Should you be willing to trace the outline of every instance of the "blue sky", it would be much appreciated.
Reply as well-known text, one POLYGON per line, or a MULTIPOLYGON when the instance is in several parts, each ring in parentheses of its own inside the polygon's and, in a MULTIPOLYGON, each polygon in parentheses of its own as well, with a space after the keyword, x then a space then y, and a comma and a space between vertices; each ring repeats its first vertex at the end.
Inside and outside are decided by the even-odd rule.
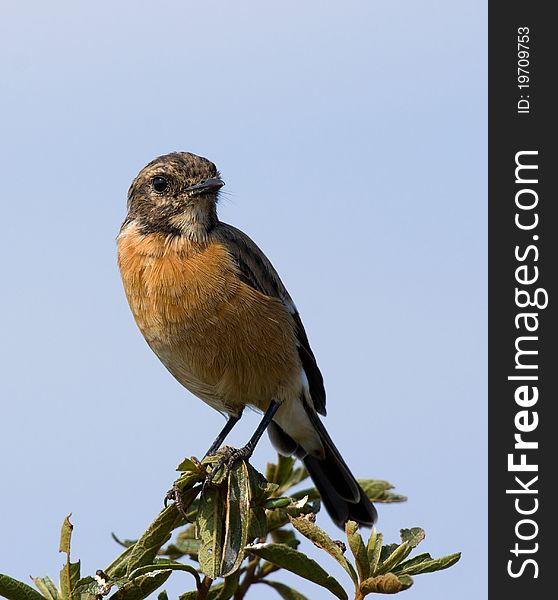
MULTIPOLYGON (((125 213, 126 191, 137 171, 157 154, 186 149, 214 160, 227 182, 220 217, 247 232, 269 255, 298 306, 327 384, 328 428, 357 476, 388 479, 410 500, 404 505, 380 506, 378 528, 389 541, 397 541, 400 527, 423 526, 428 534, 420 549, 439 555, 463 550, 462 562, 445 573, 418 576, 406 597, 432 600, 481 598, 486 590, 486 2, 399 1, 295 2, 100 1, 96 2, 3 2, 0 24, 2 91, 0 98, 0 156, 3 169, 1 249, 4 273, 0 300, 3 320, 0 392, 3 403, 0 460, 3 482, 0 503, 0 570, 25 580, 30 575, 56 575, 63 561, 57 550, 60 523, 71 510, 75 527, 74 554, 87 574, 105 566, 118 552, 109 532, 133 539, 156 514, 179 461, 186 455, 202 454, 222 425, 222 418, 179 386, 157 360, 138 333, 124 298, 115 261, 115 237, 125 213)), ((244 444, 260 417, 249 413, 230 438, 234 444, 244 444)), ((261 469, 275 455, 264 437, 253 459, 261 469)), ((172 598, 189 587, 190 581, 177 575, 166 586, 172 598)), ((300 587, 312 599, 326 594, 310 583, 300 587)), ((322 562, 346 584, 345 576, 327 556, 322 562)), ((337 536, 332 523, 322 515, 318 523, 337 536)), ((273 598, 274 591, 258 589, 257 598, 273 598)))

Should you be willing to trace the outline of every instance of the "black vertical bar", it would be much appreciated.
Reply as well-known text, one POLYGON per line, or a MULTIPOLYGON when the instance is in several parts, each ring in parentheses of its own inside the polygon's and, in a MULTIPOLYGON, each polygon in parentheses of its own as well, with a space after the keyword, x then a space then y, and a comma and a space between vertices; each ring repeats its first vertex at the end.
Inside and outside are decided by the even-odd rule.
POLYGON ((517 599, 558 598, 557 514, 558 508, 558 431, 557 404, 558 351, 556 319, 558 264, 558 222, 556 218, 558 163, 556 132, 558 102, 556 93, 558 48, 555 22, 550 13, 553 6, 550 2, 509 0, 489 3, 489 598, 517 599))

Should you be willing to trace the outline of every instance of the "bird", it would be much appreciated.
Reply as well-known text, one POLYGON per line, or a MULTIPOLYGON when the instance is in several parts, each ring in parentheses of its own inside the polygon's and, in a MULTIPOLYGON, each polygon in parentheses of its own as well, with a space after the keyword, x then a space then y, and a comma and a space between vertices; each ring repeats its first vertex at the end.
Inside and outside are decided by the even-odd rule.
POLYGON ((293 455, 302 460, 321 497, 322 502, 334 523, 342 528, 349 519, 367 527, 374 526, 378 512, 355 478, 330 437, 321 419, 326 413, 326 396, 323 378, 296 306, 269 259, 248 235, 218 218, 217 207, 220 191, 225 184, 214 163, 203 157, 187 152, 173 152, 154 159, 139 172, 129 187, 126 216, 117 238, 118 264, 126 296, 134 318, 147 343, 170 373, 188 390, 227 418, 225 425, 205 455, 214 455, 248 406, 264 414, 248 444, 228 454, 228 460, 248 459, 266 429, 272 444, 281 455, 293 455))

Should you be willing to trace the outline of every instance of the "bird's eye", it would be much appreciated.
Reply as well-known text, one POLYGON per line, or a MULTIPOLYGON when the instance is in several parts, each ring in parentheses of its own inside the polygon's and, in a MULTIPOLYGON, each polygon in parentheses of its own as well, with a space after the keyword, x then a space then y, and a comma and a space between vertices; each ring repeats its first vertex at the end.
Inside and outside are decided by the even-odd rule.
POLYGON ((167 189, 168 185, 168 181, 165 177, 159 176, 155 176, 152 180, 152 184, 153 188, 156 192, 161 193, 165 191, 167 189))

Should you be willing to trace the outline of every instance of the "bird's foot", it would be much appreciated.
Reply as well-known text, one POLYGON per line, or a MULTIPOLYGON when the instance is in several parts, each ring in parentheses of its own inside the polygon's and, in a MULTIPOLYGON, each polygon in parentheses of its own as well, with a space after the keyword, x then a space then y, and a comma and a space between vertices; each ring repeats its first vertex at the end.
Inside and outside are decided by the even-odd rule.
POLYGON ((174 482, 172 488, 167 491, 164 498, 164 503, 165 509, 167 506, 170 501, 176 502, 180 494, 176 482, 174 482))
POLYGON ((186 510, 183 502, 182 497, 181 491, 177 483, 178 482, 174 482, 172 488, 168 490, 164 498, 164 505, 166 509, 169 501, 173 501, 175 504, 179 512, 183 517, 187 519, 186 510))
POLYGON ((214 480, 218 472, 224 467, 224 477, 227 477, 230 471, 234 466, 237 463, 242 460, 248 460, 251 456, 253 452, 253 448, 249 443, 245 446, 238 449, 231 446, 224 446, 217 451, 213 456, 217 458, 210 471, 206 477, 203 484, 202 493, 206 486, 214 480))

